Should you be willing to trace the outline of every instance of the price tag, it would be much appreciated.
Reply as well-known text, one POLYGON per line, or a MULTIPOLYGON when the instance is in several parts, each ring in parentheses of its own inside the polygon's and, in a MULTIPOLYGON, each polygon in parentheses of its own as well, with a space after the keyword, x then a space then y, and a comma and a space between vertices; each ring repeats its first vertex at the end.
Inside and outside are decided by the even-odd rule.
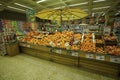
POLYGON ((84 29, 83 32, 85 33, 89 33, 89 29, 84 29))
POLYGON ((78 52, 73 51, 72 54, 72 56, 78 56, 78 52))
POLYGON ((86 59, 87 58, 93 59, 94 57, 94 55, 90 53, 87 53, 86 55, 86 59))
POLYGON ((110 62, 119 63, 120 63, 120 57, 112 56, 110 56, 110 62))
POLYGON ((69 44, 67 41, 65 44, 66 47, 70 45, 69 44))
POLYGON ((52 46, 53 42, 51 40, 49 44, 52 46))
POLYGON ((22 44, 22 46, 26 46, 26 44, 22 44))
POLYGON ((57 49, 56 52, 56 53, 61 54, 62 50, 61 49, 57 49))
POLYGON ((111 28, 109 27, 104 27, 104 34, 110 34, 111 30, 111 28))
POLYGON ((105 56, 103 55, 96 55, 96 59, 99 60, 105 60, 105 56))
POLYGON ((50 46, 54 47, 55 45, 52 41, 48 44, 50 44, 50 46))
POLYGON ((27 45, 27 47, 30 47, 30 45, 27 45))

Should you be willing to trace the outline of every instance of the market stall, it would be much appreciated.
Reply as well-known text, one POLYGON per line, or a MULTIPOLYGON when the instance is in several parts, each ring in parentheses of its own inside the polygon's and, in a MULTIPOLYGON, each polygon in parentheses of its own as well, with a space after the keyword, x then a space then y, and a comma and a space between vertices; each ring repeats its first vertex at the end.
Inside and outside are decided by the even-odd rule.
POLYGON ((61 32, 57 32, 54 34, 45 34, 36 32, 32 32, 28 34, 23 38, 19 41, 21 41, 19 45, 22 53, 26 53, 31 55, 34 56, 48 60, 55 62, 72 66, 75 66, 81 68, 86 68, 96 72, 104 74, 110 76, 119 76, 120 70, 119 71, 120 63, 120 59, 119 48, 117 45, 117 38, 113 35, 96 35, 92 33, 82 34, 79 33, 75 34, 73 32, 69 31, 65 31, 61 32), (110 41, 105 41, 108 40, 110 41))

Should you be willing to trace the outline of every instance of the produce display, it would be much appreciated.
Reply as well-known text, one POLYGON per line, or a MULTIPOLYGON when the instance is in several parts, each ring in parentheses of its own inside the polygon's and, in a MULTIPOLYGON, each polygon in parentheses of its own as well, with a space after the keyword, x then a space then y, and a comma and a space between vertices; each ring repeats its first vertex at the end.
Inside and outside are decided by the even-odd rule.
POLYGON ((69 45, 72 50, 79 50, 80 46, 79 48, 80 45, 79 45, 81 38, 81 34, 75 34, 71 31, 63 31, 62 33, 58 32, 57 32, 54 34, 48 35, 41 33, 36 32, 32 32, 28 33, 25 37, 21 39, 22 42, 33 43, 31 44, 45 45, 51 46, 50 42, 52 42, 53 45, 54 43, 54 47, 65 48, 66 48, 65 43, 69 43, 71 45, 69 45))
POLYGON ((105 46, 105 51, 109 54, 120 55, 120 48, 117 46, 105 46))
POLYGON ((96 43, 101 44, 103 44, 103 40, 99 39, 96 39, 96 43))
POLYGON ((103 41, 105 40, 106 42, 107 40, 110 41, 116 41, 116 37, 112 35, 113 36, 108 35, 104 35, 104 38, 99 38, 95 39, 95 35, 92 33, 86 34, 82 34, 78 33, 76 34, 72 31, 63 31, 61 32, 57 32, 53 34, 42 33, 38 32, 30 32, 24 36, 21 40, 21 42, 25 42, 27 43, 39 45, 50 46, 60 48, 72 50, 78 50, 88 52, 99 53, 104 54, 108 53, 107 54, 119 55, 120 53, 120 49, 116 44, 114 45, 115 44, 110 45, 107 43, 108 44, 104 43, 106 44, 105 46, 103 41))
POLYGON ((105 53, 103 47, 96 47, 96 51, 97 53, 101 53, 104 54, 105 53))
POLYGON ((109 35, 104 35, 104 40, 115 41, 117 38, 116 37, 112 35, 113 36, 109 35))
POLYGON ((81 44, 81 49, 82 51, 91 52, 96 52, 96 48, 95 43, 94 43, 92 38, 92 34, 85 34, 84 37, 84 39, 82 43, 81 44))

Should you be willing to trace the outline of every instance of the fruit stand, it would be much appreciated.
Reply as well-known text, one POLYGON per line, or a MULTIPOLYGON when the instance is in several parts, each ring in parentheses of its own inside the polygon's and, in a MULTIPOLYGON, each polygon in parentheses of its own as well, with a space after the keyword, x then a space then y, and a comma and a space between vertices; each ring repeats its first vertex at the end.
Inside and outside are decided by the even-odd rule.
POLYGON ((110 76, 119 76, 120 72, 119 68, 120 66, 120 61, 119 46, 117 46, 117 40, 115 36, 113 35, 102 35, 96 34, 96 35, 92 33, 88 34, 78 34, 80 33, 74 34, 73 32, 69 31, 64 31, 60 33, 58 32, 57 32, 54 34, 46 34, 35 32, 31 32, 21 39, 19 44, 21 52, 24 53, 37 57, 55 62, 68 65, 71 66, 75 66, 81 68, 85 68, 95 72, 104 74, 110 76), (106 42, 106 40, 110 40, 108 41, 106 42), (110 43, 107 42, 111 41, 110 43))

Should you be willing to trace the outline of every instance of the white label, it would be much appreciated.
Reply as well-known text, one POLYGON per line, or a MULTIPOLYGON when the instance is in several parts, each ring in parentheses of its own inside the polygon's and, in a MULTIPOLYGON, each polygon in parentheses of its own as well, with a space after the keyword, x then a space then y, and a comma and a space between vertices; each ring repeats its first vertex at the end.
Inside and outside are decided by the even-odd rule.
POLYGON ((60 46, 60 43, 57 43, 58 46, 60 46))
POLYGON ((48 44, 50 44, 50 46, 54 47, 55 45, 52 41, 48 44))
POLYGON ((120 57, 112 56, 110 58, 110 62, 119 63, 120 63, 120 57))
POLYGON ((84 29, 83 32, 85 33, 89 33, 89 29, 84 29))
POLYGON ((27 47, 30 47, 30 45, 27 45, 27 47))
POLYGON ((49 44, 52 46, 53 42, 51 40, 49 44))
POLYGON ((70 45, 69 44, 67 41, 65 44, 66 47, 70 45))
POLYGON ((109 27, 104 27, 104 34, 110 34, 111 30, 111 28, 109 27))
POLYGON ((105 56, 103 55, 96 55, 96 59, 99 60, 105 60, 105 56))
POLYGON ((79 43, 78 39, 75 38, 73 44, 78 44, 79 43))
POLYGON ((22 44, 22 46, 26 46, 26 44, 22 44))
POLYGON ((90 58, 93 59, 94 57, 94 55, 90 53, 88 53, 87 55, 86 53, 86 58, 90 58))
POLYGON ((72 52, 72 56, 78 56, 78 52, 72 52))
POLYGON ((61 49, 57 49, 56 52, 56 53, 61 54, 62 50, 61 49))

